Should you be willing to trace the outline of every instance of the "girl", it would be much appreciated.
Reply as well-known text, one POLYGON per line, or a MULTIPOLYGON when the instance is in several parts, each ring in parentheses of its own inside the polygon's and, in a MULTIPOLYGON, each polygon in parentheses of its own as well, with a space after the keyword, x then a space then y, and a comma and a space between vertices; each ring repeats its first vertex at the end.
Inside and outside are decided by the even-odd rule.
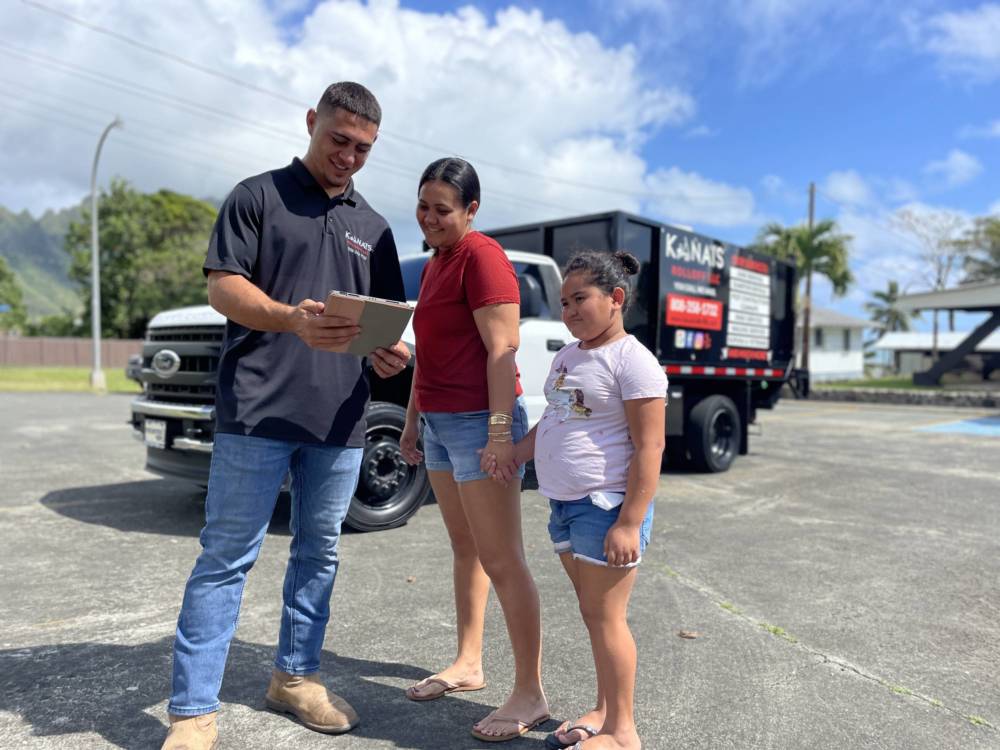
POLYGON ((550 498, 549 531, 554 547, 574 587, 591 641, 597 676, 596 707, 545 738, 547 748, 571 747, 584 750, 640 750, 632 712, 637 650, 625 617, 640 558, 649 539, 664 442, 667 377, 655 357, 624 329, 623 317, 630 295, 628 277, 639 272, 639 262, 630 253, 582 253, 568 263, 562 289, 562 318, 577 340, 557 353, 545 386, 548 405, 538 425, 515 448, 513 462, 489 461, 495 479, 506 481, 518 466, 534 457, 540 493, 550 498))
POLYGON ((515 470, 506 486, 491 480, 485 469, 485 452, 508 466, 513 457, 513 441, 523 438, 527 425, 514 358, 519 342, 519 287, 513 267, 498 243, 470 228, 480 200, 479 180, 473 167, 459 158, 445 158, 428 165, 418 185, 417 222, 434 254, 424 269, 414 321, 417 359, 404 430, 400 442, 403 457, 410 463, 424 461, 451 542, 458 632, 458 653, 454 661, 442 671, 408 688, 406 696, 415 701, 430 701, 448 693, 483 689, 482 646, 485 609, 491 581, 503 608, 515 661, 514 689, 505 704, 473 726, 472 734, 482 740, 494 742, 516 738, 548 719, 548 708, 540 681, 540 619, 538 593, 527 567, 521 535, 520 479, 515 470), (423 452, 417 449, 418 432, 422 430, 423 452))

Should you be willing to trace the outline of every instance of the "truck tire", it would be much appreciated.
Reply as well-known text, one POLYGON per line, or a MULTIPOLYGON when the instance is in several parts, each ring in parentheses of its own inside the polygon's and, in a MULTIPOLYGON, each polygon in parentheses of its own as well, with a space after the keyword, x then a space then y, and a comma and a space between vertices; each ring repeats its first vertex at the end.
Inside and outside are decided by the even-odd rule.
POLYGON ((402 525, 425 503, 432 491, 424 464, 412 466, 405 463, 400 452, 399 441, 405 422, 406 410, 393 403, 372 401, 368 410, 366 437, 358 486, 349 508, 346 520, 347 525, 358 531, 370 531, 393 528, 402 525))
POLYGON ((715 473, 727 471, 740 451, 740 417, 735 405, 730 398, 720 395, 711 395, 698 402, 689 413, 687 444, 693 465, 700 470, 715 473))

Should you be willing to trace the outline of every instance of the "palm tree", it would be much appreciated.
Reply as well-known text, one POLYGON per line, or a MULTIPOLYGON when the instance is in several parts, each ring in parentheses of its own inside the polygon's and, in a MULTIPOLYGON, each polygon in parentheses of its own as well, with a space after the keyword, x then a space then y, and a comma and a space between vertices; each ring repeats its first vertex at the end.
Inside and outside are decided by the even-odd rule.
POLYGON ((848 235, 838 233, 836 223, 831 220, 824 220, 811 227, 804 225, 788 227, 772 222, 762 228, 755 243, 754 248, 783 259, 794 260, 800 278, 805 278, 805 291, 803 303, 802 369, 809 370, 810 317, 812 274, 818 273, 824 276, 831 282, 834 294, 840 296, 844 294, 854 279, 848 266, 849 246, 852 238, 848 235))
MULTIPOLYGON (((872 315, 870 319, 881 324, 886 332, 901 331, 905 332, 910 330, 910 320, 918 316, 916 312, 904 312, 898 309, 897 305, 900 294, 898 282, 892 280, 888 282, 886 291, 876 291, 871 294, 872 300, 864 304, 864 308, 872 315)), ((900 365, 900 353, 897 349, 893 354, 893 363, 895 372, 899 373, 900 365)))

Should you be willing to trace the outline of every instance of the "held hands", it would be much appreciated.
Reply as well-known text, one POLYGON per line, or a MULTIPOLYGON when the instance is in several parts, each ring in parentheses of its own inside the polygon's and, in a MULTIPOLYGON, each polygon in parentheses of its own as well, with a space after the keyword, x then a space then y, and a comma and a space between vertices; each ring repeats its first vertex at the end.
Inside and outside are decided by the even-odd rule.
POLYGON ((290 310, 291 330, 311 348, 330 351, 343 348, 361 333, 361 328, 348 319, 337 316, 327 316, 322 314, 325 308, 324 303, 306 299, 290 310))
POLYGON ((481 470, 489 475, 493 480, 505 485, 518 475, 519 468, 532 457, 526 454, 526 440, 515 444, 508 442, 497 442, 490 440, 480 452, 481 458, 481 470))
POLYGON ((604 544, 604 552, 609 566, 616 567, 621 567, 638 561, 640 553, 640 526, 625 524, 619 520, 607 532, 604 544))
POLYGON ((418 465, 423 459, 423 453, 417 447, 417 441, 419 437, 417 423, 408 419, 405 424, 399 441, 401 454, 405 462, 410 465, 418 465))

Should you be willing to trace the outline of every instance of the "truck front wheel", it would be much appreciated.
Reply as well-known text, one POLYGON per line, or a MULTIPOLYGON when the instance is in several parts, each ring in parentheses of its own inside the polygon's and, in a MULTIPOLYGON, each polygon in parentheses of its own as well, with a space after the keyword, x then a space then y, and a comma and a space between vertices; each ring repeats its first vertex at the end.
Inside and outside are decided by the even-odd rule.
POLYGON ((739 414, 734 403, 730 398, 720 395, 710 395, 699 402, 691 409, 688 425, 688 447, 692 461, 698 469, 714 473, 728 470, 739 452, 741 431, 739 414))
POLYGON ((417 466, 407 465, 400 454, 399 441, 405 422, 406 410, 396 404, 372 401, 367 414, 367 430, 358 487, 347 514, 346 523, 355 530, 371 531, 396 527, 406 522, 429 497, 431 490, 425 467, 421 464, 417 466))

